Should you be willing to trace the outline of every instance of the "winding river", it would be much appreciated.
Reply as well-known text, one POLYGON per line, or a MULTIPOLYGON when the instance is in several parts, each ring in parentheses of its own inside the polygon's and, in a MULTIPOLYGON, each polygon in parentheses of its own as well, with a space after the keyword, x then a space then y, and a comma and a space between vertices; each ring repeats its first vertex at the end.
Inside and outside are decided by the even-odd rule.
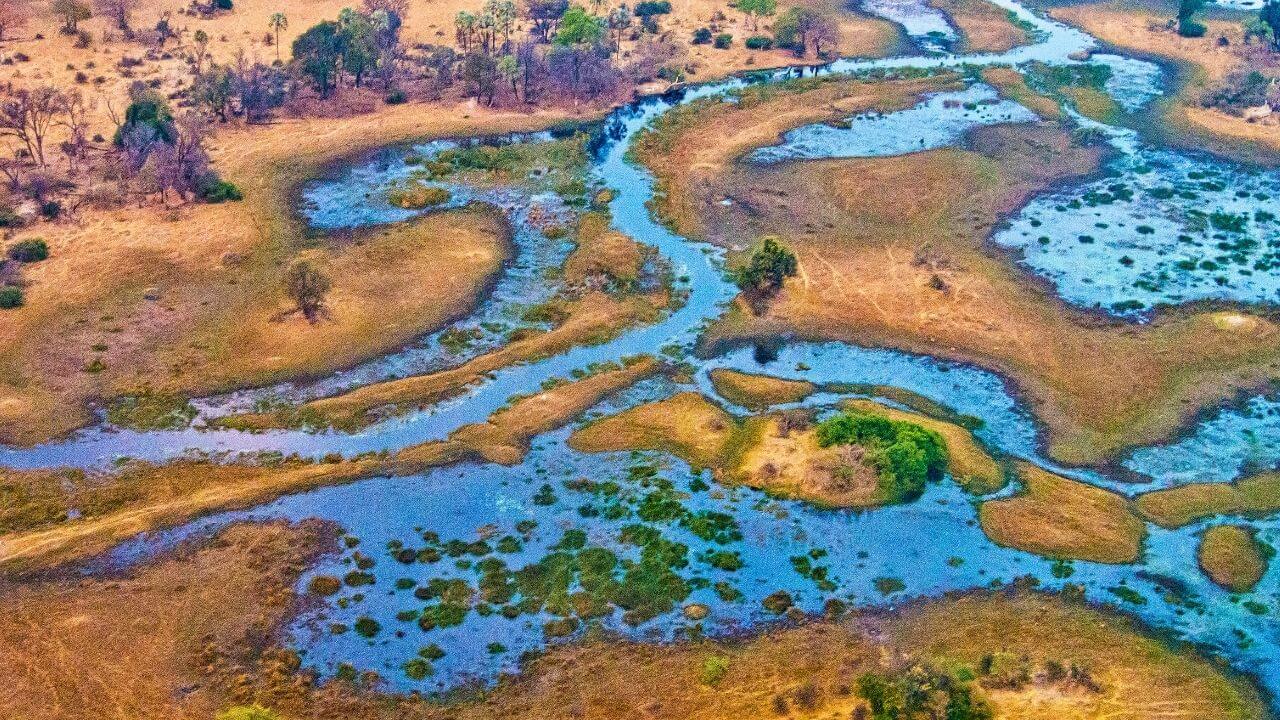
MULTIPOLYGON (((724 277, 720 250, 676 236, 649 214, 653 178, 624 157, 632 139, 655 118, 686 102, 804 73, 854 73, 971 65, 1072 64, 1099 47, 1088 35, 1035 14, 1013 0, 990 0, 1034 28, 1035 42, 1004 53, 958 56, 939 49, 955 31, 917 3, 896 0, 864 6, 902 24, 926 53, 875 60, 843 59, 817 69, 759 72, 638 101, 611 114, 591 172, 616 194, 609 205, 615 229, 657 249, 673 269, 688 300, 655 323, 633 329, 606 343, 503 369, 459 398, 352 433, 282 430, 253 434, 224 430, 133 431, 101 426, 35 448, 0 448, 0 465, 105 467, 123 456, 161 462, 195 453, 228 454, 273 451, 312 457, 396 449, 444 437, 463 424, 482 421, 513 396, 596 363, 672 347, 696 368, 692 386, 714 397, 706 373, 724 367, 810 380, 901 387, 983 420, 979 437, 994 449, 1124 493, 1142 489, 1091 471, 1064 471, 1041 457, 1037 426, 1000 377, 988 371, 919 355, 833 343, 788 343, 762 368, 748 348, 702 361, 687 352, 702 328, 722 313, 737 291, 724 277)), ((689 511, 716 511, 733 518, 742 535, 733 545, 742 567, 730 570, 694 563, 687 573, 700 579, 690 600, 710 608, 702 626, 709 632, 733 631, 768 619, 760 600, 779 589, 788 590, 802 610, 819 611, 828 597, 871 606, 1034 576, 1044 588, 1080 583, 1089 599, 1119 603, 1153 625, 1210 648, 1258 676, 1275 697, 1280 696, 1280 572, 1274 565, 1246 603, 1209 582, 1195 566, 1197 535, 1214 520, 1170 532, 1152 527, 1141 562, 1123 567, 1076 561, 1068 567, 991 543, 977 526, 973 501, 950 482, 933 486, 915 503, 865 512, 823 510, 741 489, 690 492, 689 511), (792 557, 803 554, 828 567, 833 588, 820 588, 793 569, 792 557), (731 581, 741 596, 730 601, 712 588, 731 581)), ((399 564, 384 548, 412 545, 423 533, 472 541, 482 525, 509 534, 522 521, 538 524, 504 560, 513 567, 542 558, 567 528, 583 529, 590 541, 629 558, 636 550, 615 540, 624 521, 584 512, 590 494, 560 484, 581 477, 637 484, 636 466, 653 468, 676 487, 696 487, 703 478, 682 463, 652 454, 582 455, 565 446, 568 428, 538 438, 528 458, 517 467, 470 464, 439 469, 416 477, 380 478, 293 495, 249 511, 225 513, 124 544, 106 558, 111 564, 143 558, 182 538, 249 518, 326 518, 339 523, 375 561, 373 584, 305 614, 290 629, 307 662, 330 674, 342 663, 380 671, 397 689, 439 689, 517 669, 520 653, 544 647, 543 616, 470 615, 460 626, 423 632, 395 616, 420 604, 409 589, 429 578, 475 579, 469 563, 399 564), (445 651, 426 680, 409 679, 398 669, 429 641, 445 651), (372 638, 346 631, 360 616, 375 619, 384 630, 372 638)), ((1147 144, 1129 129, 1102 127, 1118 152, 1107 176, 1036 198, 995 237, 996 243, 1021 249, 1028 270, 1050 279, 1066 301, 1143 322, 1150 307, 1206 299, 1273 303, 1280 295, 1280 270, 1255 270, 1259 256, 1225 268, 1205 254, 1159 244, 1189 233, 1197 203, 1239 215, 1248 201, 1280 193, 1280 176, 1147 144), (1110 191, 1112 203, 1075 202, 1110 191)), ((796 129, 778 146, 757 151, 756 162, 896 154, 955 143, 970 126, 1033 120, 1030 112, 977 83, 958 93, 933 97, 906 111, 850 117, 847 130, 826 126, 796 129)), ((1244 469, 1280 462, 1280 402, 1260 396, 1205 420, 1177 443, 1133 451, 1123 463, 1161 486, 1234 479, 1244 469)), ((569 247, 532 230, 527 212, 568 212, 555 197, 452 186, 455 206, 480 199, 505 209, 515 226, 518 263, 464 327, 509 318, 514 308, 552 295, 539 270, 560 265, 569 247)), ((408 175, 407 152, 429 156, 454 144, 437 141, 383 154, 305 188, 303 212, 315 227, 331 229, 405 220, 414 213, 387 206, 376 190, 408 175)), ((197 402, 202 420, 243 410, 264 398, 307 399, 398 376, 435 369, 466 359, 442 346, 438 332, 414 346, 316 382, 244 391, 197 402)), ((1107 89, 1124 108, 1135 112, 1161 92, 1162 73, 1151 63, 1099 53, 1092 60, 1112 68, 1107 89)), ((689 621, 677 609, 636 626, 605 616, 605 627, 636 637, 666 641, 688 632, 689 621)), ((592 411, 605 414, 691 388, 663 378, 641 382, 592 411)), ((1280 226, 1246 218, 1256 254, 1280 239, 1280 226)), ((687 545, 695 558, 717 544, 675 526, 665 536, 687 545)), ((324 561, 301 580, 350 572, 353 555, 324 561)), ((1263 540, 1280 544, 1280 520, 1254 521, 1263 540)), ((490 139, 494 142, 544 142, 546 134, 490 139)), ((821 394, 805 402, 824 405, 838 398, 821 394)), ((493 347, 483 339, 471 353, 493 347)))

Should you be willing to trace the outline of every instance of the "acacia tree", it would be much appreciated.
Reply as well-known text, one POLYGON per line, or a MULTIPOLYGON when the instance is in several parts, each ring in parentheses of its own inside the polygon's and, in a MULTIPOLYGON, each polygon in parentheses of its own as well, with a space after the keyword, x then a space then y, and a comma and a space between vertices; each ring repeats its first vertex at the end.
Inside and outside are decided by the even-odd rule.
POLYGON ((270 31, 274 33, 277 61, 280 61, 280 35, 282 31, 288 28, 288 21, 286 15, 281 12, 276 12, 271 15, 269 19, 268 24, 270 31))
POLYGON ((751 26, 753 30, 758 29, 759 18, 774 15, 777 9, 777 4, 776 0, 739 0, 737 4, 737 9, 744 13, 751 22, 751 26))
POLYGON ((325 298, 332 285, 330 279, 305 260, 300 260, 291 265, 285 276, 285 288, 288 295, 309 322, 314 322, 324 304, 325 298))
POLYGON ((31 15, 31 4, 29 0, 0 0, 0 42, 4 41, 6 32, 25 26, 31 15))
POLYGON ((96 0, 96 6, 99 13, 113 19, 118 29, 126 33, 131 32, 130 21, 132 14, 136 7, 137 0, 96 0))
POLYGON ((0 136, 14 137, 24 145, 30 158, 41 167, 46 165, 44 146, 49 131, 66 111, 67 95, 52 86, 42 86, 32 89, 17 89, 0 102, 0 136))
POLYGON ((558 24, 569 8, 568 0, 527 0, 526 16, 533 22, 533 34, 543 43, 549 42, 551 37, 555 33, 558 24))
POLYGON ((60 29, 63 34, 72 35, 78 33, 78 22, 92 18, 92 13, 89 6, 77 0, 52 0, 51 10, 54 15, 62 19, 63 24, 60 29))

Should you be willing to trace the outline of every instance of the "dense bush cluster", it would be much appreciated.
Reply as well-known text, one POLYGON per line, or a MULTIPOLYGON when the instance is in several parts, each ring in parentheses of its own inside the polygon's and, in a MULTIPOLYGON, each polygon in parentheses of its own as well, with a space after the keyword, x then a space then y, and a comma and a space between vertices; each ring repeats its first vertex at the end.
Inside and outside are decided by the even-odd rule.
POLYGON ((878 471, 880 500, 890 503, 906 502, 917 498, 923 491, 927 481, 941 479, 949 457, 944 441, 939 434, 914 423, 893 420, 867 413, 848 412, 838 415, 821 423, 817 430, 819 443, 824 447, 836 445, 860 445, 866 450, 865 461, 878 471))

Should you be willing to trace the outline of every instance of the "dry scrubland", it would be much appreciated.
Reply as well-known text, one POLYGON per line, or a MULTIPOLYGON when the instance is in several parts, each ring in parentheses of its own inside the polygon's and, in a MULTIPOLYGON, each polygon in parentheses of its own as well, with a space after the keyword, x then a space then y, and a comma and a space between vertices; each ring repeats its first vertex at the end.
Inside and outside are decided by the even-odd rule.
POLYGON ((943 75, 930 79, 868 84, 839 81, 750 93, 742 104, 708 102, 675 114, 639 143, 638 156, 655 171, 664 193, 656 209, 682 233, 742 251, 762 235, 776 235, 799 256, 799 272, 759 316, 742 303, 702 338, 705 353, 727 344, 782 335, 892 347, 975 363, 1008 376, 1047 428, 1048 451, 1055 460, 1076 464, 1106 464, 1126 447, 1169 439, 1198 411, 1264 385, 1280 370, 1280 333, 1272 320, 1243 313, 1172 311, 1143 326, 1108 320, 1067 306, 985 242, 997 222, 1040 190, 1098 170, 1101 150, 1077 145, 1066 130, 1051 122, 984 128, 971 132, 965 146, 885 158, 811 161, 764 166, 736 162, 750 149, 774 142, 781 132, 802 124, 839 118, 869 108, 889 110, 911 104, 922 92, 948 87, 952 79, 943 75))
POLYGON ((1234 72, 1269 68, 1273 71, 1280 69, 1280 55, 1267 51, 1262 40, 1245 45, 1241 22, 1210 18, 1198 18, 1208 29, 1201 38, 1182 37, 1169 26, 1169 19, 1175 15, 1176 5, 1161 5, 1158 11, 1139 4, 1109 1, 1051 8, 1049 12, 1053 18, 1078 27, 1109 44, 1128 51, 1178 63, 1187 70, 1186 82, 1172 99, 1162 104, 1162 118, 1175 141, 1194 148, 1207 148, 1250 162, 1257 162, 1260 153, 1265 157, 1276 157, 1280 150, 1280 126, 1274 116, 1261 122, 1253 122, 1201 104, 1201 96, 1207 90, 1222 83, 1234 72), (1218 38, 1225 38, 1229 43, 1221 45, 1218 38))
POLYGON ((842 620, 816 620, 736 640, 654 645, 597 638, 551 649, 519 676, 480 696, 445 705, 360 691, 341 680, 318 686, 313 677, 298 670, 298 656, 278 648, 279 630, 300 602, 290 590, 308 562, 332 544, 332 530, 316 525, 276 524, 232 527, 200 545, 183 548, 125 576, 94 580, 52 579, 0 591, 0 666, 14 691, 0 697, 0 710, 6 717, 129 718, 204 719, 228 705, 257 702, 288 718, 367 720, 458 718, 555 718, 644 716, 701 720, 782 716, 807 719, 848 717, 866 703, 858 695, 859 679, 870 672, 892 680, 965 670, 977 676, 969 692, 1002 718, 1237 719, 1266 717, 1266 703, 1253 685, 1198 657, 1150 637, 1126 618, 1066 599, 1027 592, 982 593, 913 604, 894 614, 867 613, 842 620), (148 608, 148 622, 135 621, 140 605, 148 608))
POLYGON ((625 365, 605 367, 587 377, 515 399, 484 422, 462 426, 443 440, 408 447, 392 454, 316 463, 293 461, 255 465, 182 462, 159 466, 139 464, 114 474, 85 475, 76 471, 0 471, 0 532, 0 575, 25 573, 97 554, 140 533, 177 525, 219 510, 253 507, 289 493, 381 475, 410 475, 457 462, 478 461, 516 464, 526 455, 532 438, 568 423, 608 396, 666 368, 650 356, 630 359, 625 365), (67 520, 71 509, 80 511, 79 519, 67 520))

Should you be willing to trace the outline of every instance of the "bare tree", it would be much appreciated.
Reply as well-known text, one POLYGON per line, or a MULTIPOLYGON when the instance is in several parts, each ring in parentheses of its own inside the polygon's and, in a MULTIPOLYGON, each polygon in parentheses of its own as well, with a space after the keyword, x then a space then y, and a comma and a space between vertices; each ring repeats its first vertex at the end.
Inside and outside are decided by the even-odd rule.
POLYGON ((67 138, 61 145, 62 150, 68 158, 72 173, 76 171, 78 163, 84 159, 89 145, 88 136, 88 113, 91 108, 86 103, 83 95, 78 88, 66 92, 63 108, 64 112, 57 124, 67 130, 67 138))
POLYGON ((204 146, 209 132, 209 120, 199 111, 187 111, 175 119, 175 135, 173 143, 159 142, 154 144, 146 162, 144 170, 154 184, 164 204, 168 207, 168 191, 173 190, 183 202, 193 197, 200 182, 209 173, 209 159, 204 146))
POLYGON ((57 118, 66 112, 67 95, 51 86, 41 86, 36 88, 15 90, 0 102, 0 137, 14 137, 24 144, 29 155, 39 166, 46 166, 44 143, 49 131, 57 118))
POLYGON ((364 0, 363 5, 364 13, 371 16, 378 11, 382 10, 395 15, 401 20, 405 19, 408 9, 408 0, 364 0))
POLYGON ((137 4, 137 0, 95 0, 95 5, 99 14, 111 18, 119 29, 127 34, 131 32, 130 21, 137 4))
POLYGON ((325 298, 332 285, 329 278, 305 260, 299 260, 288 269, 285 279, 285 288, 287 293, 309 322, 314 322, 323 306, 325 298))
POLYGON ((824 52, 834 48, 838 45, 840 38, 839 29, 833 19, 825 15, 819 15, 809 32, 809 39, 813 44, 816 57, 824 57, 824 52))
POLYGON ((7 31, 13 30, 24 26, 31 17, 31 0, 0 0, 0 43, 4 40, 7 31))

